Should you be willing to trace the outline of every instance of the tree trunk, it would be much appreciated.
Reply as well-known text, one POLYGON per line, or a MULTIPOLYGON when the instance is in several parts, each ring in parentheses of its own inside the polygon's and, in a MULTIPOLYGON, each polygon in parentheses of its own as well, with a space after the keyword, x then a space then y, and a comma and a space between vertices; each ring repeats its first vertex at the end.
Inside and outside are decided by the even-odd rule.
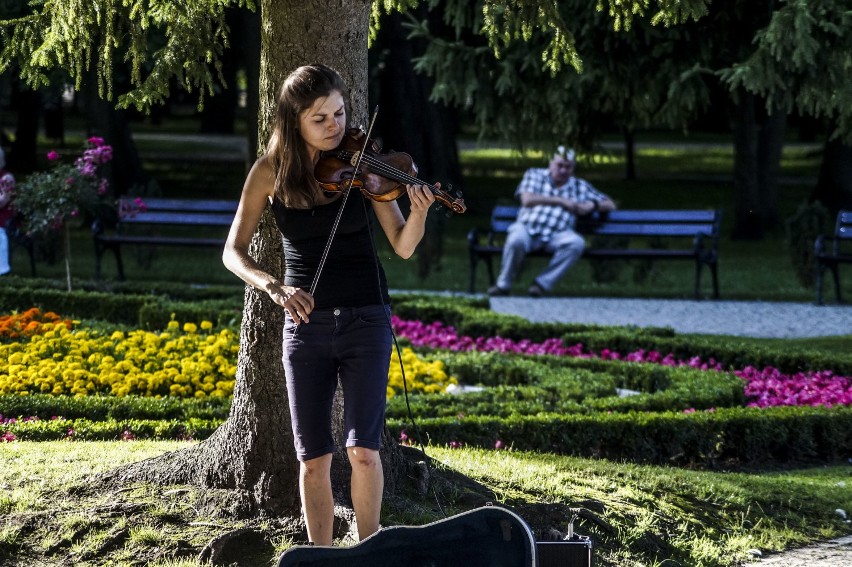
POLYGON ((104 168, 104 174, 115 197, 135 191, 137 186, 146 184, 148 180, 127 119, 127 111, 115 108, 115 101, 105 101, 98 96, 96 70, 94 63, 87 74, 87 80, 84 86, 88 134, 103 137, 113 150, 113 158, 104 168))
POLYGON ((751 93, 739 92, 734 123, 734 224, 732 237, 736 239, 760 239, 763 235, 763 227, 760 212, 762 206, 757 173, 757 150, 758 140, 755 113, 755 97, 751 93))
MULTIPOLYGON (((414 72, 412 60, 426 52, 425 40, 409 40, 402 24, 403 16, 394 13, 383 17, 378 37, 371 50, 376 54, 371 73, 377 88, 371 90, 371 97, 380 107, 376 129, 385 150, 403 151, 411 155, 418 167, 420 179, 431 184, 440 181, 445 190, 450 185, 459 190, 461 179, 461 169, 456 141, 456 119, 453 110, 428 100, 434 84, 432 78, 414 72)), ((446 208, 441 207, 440 214, 430 214, 427 218, 426 232, 417 250, 418 275, 423 279, 433 270, 439 271, 447 219, 446 208)), ((441 25, 439 11, 429 11, 425 6, 418 9, 417 18, 430 19, 430 25, 441 25)))
POLYGON ((636 180, 635 153, 635 131, 630 126, 623 129, 624 139, 626 162, 626 169, 625 178, 628 180, 636 180))
POLYGON ((248 148, 248 161, 247 166, 251 165, 258 154, 258 137, 259 99, 261 15, 259 11, 240 10, 239 28, 241 33, 241 43, 242 59, 246 73, 246 101, 245 118, 247 126, 248 148))
POLYGON ((839 209, 852 209, 852 145, 845 144, 839 140, 835 139, 826 141, 823 151, 823 157, 817 183, 811 194, 811 200, 821 202, 829 211, 833 217, 839 209))
MULTIPOLYGON (((264 293, 247 286, 246 291, 234 399, 228 420, 207 440, 187 450, 172 453, 113 471, 108 477, 110 481, 144 480, 169 483, 190 483, 206 487, 232 489, 238 498, 232 510, 241 515, 262 510, 276 515, 295 514, 299 511, 298 466, 293 445, 282 362, 283 309, 276 306, 264 293)), ((352 123, 366 120, 367 36, 371 2, 367 0, 344 2, 333 8, 320 0, 286 3, 264 0, 261 4, 262 26, 259 138, 265 144, 269 136, 277 93, 283 78, 298 66, 312 62, 324 63, 334 67, 349 85, 352 123)), ((265 270, 277 277, 283 277, 284 261, 281 251, 281 238, 268 209, 255 235, 250 252, 265 270)), ((402 454, 386 433, 382 455, 386 471, 386 490, 394 489, 393 475, 402 454)), ((349 494, 342 485, 348 485, 347 462, 340 463, 342 450, 335 457, 333 482, 336 495, 349 494)))
POLYGON ((787 119, 786 113, 778 107, 769 115, 765 119, 760 129, 757 152, 757 168, 758 184, 761 206, 759 211, 763 227, 767 229, 776 228, 779 224, 778 197, 779 190, 778 183, 780 172, 780 164, 784 143, 787 119))
POLYGON ((8 169, 17 173, 29 173, 35 170, 37 166, 37 140, 39 128, 39 116, 41 109, 41 96, 39 92, 31 89, 21 81, 15 80, 13 84, 12 103, 17 113, 17 118, 15 132, 15 138, 8 156, 7 163, 8 169))

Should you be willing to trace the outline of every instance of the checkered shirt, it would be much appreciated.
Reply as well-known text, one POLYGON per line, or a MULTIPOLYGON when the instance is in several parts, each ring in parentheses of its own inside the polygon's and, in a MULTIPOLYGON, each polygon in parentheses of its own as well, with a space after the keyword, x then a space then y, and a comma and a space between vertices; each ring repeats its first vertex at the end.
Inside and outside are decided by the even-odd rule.
MULTIPOLYGON (((532 168, 526 172, 515 193, 517 199, 523 193, 531 193, 548 196, 566 197, 575 201, 601 201, 609 198, 605 195, 598 191, 585 180, 572 176, 566 183, 554 188, 547 168, 532 168)), ((554 205, 537 205, 530 207, 521 207, 518 216, 518 222, 522 223, 530 234, 548 240, 552 234, 574 227, 576 216, 561 207, 554 205)))

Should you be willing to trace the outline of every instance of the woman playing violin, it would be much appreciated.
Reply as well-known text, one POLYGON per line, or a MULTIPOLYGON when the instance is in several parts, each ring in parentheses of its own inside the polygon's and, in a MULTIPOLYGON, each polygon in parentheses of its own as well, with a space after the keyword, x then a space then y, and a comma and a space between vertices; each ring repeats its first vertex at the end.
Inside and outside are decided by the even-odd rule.
POLYGON ((388 290, 384 272, 372 245, 368 216, 374 215, 397 255, 409 259, 424 234, 427 212, 436 198, 425 186, 406 186, 411 205, 406 219, 395 201, 368 200, 359 191, 323 192, 313 175, 320 152, 336 149, 346 132, 345 83, 334 70, 319 64, 300 67, 286 78, 279 95, 275 121, 267 153, 257 160, 247 176, 223 254, 224 265, 250 285, 265 292, 285 310, 283 360, 296 453, 300 464, 300 494, 309 540, 318 545, 332 545, 333 505, 330 470, 334 445, 331 426, 332 402, 339 378, 343 387, 346 448, 352 470, 351 495, 360 539, 378 530, 383 486, 383 473, 379 453, 384 415, 392 337, 390 325, 388 290), (282 281, 265 272, 249 254, 249 246, 266 205, 270 205, 282 237, 287 270, 282 281), (324 253, 334 227, 332 246, 324 253), (335 222, 342 205, 342 216, 335 222))

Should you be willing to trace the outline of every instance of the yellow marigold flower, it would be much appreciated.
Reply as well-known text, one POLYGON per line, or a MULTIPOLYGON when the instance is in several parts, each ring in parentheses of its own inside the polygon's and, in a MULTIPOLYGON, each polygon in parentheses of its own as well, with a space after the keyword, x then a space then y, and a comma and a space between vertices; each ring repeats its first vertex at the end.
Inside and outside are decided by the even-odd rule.
POLYGON ((192 334, 192 333, 196 333, 198 328, 194 323, 188 322, 184 324, 183 329, 184 332, 192 334))
POLYGON ((167 325, 167 329, 170 330, 178 330, 180 326, 178 322, 174 320, 171 320, 167 325))
POLYGON ((212 322, 207 320, 203 320, 200 325, 202 330, 210 330, 214 327, 212 322))

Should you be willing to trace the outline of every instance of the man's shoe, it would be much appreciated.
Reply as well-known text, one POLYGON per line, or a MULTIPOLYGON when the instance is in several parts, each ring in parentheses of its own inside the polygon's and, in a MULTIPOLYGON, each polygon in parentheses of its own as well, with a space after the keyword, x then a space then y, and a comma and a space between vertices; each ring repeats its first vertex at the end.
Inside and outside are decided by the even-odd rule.
POLYGON ((540 297, 544 295, 545 291, 539 284, 534 282, 528 289, 528 295, 532 297, 540 297))
POLYGON ((510 290, 501 288, 496 285, 489 287, 487 291, 488 295, 493 297, 496 296, 507 296, 510 294, 510 290))

